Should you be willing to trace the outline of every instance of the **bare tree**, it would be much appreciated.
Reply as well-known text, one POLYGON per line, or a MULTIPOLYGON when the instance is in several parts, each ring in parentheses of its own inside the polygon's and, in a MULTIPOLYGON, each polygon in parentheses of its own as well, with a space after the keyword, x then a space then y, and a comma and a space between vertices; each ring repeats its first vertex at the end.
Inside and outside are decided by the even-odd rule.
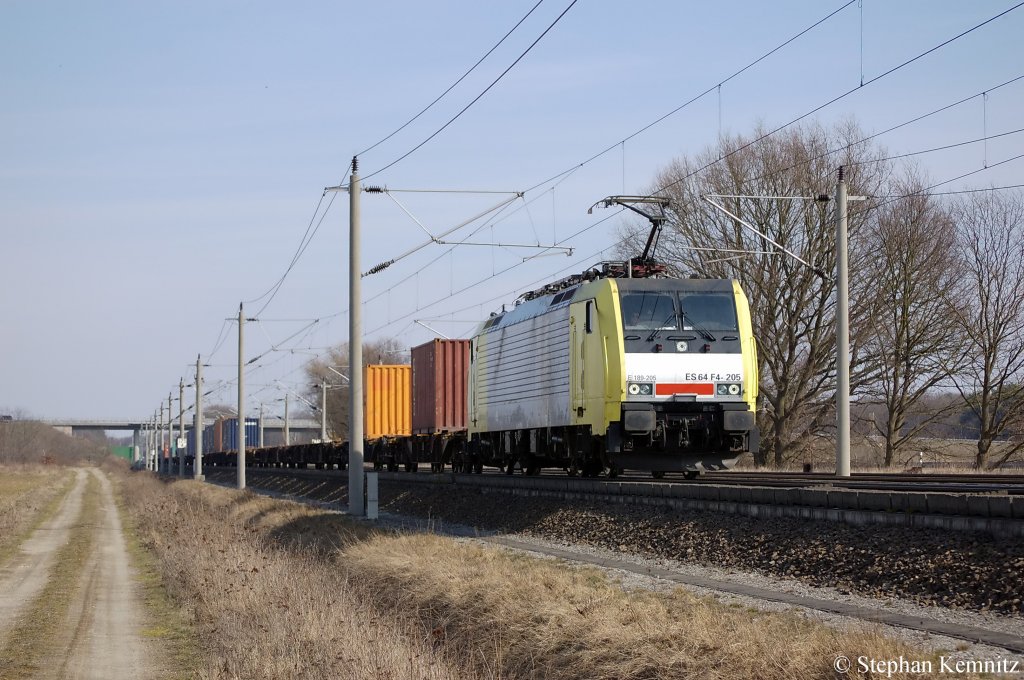
MULTIPOLYGON (((799 454, 809 434, 834 427, 835 361, 835 225, 833 204, 812 199, 817 196, 834 194, 837 167, 845 165, 851 194, 878 195, 889 171, 879 148, 856 141, 865 137, 853 123, 827 130, 817 126, 798 127, 753 143, 742 137, 728 138, 694 158, 677 160, 657 177, 656 193, 672 198, 672 218, 657 255, 679 275, 696 274, 737 279, 748 295, 761 366, 760 403, 757 416, 762 432, 762 450, 755 462, 779 465, 799 454), (733 219, 710 207, 700 197, 706 194, 765 197, 720 199, 728 209, 809 264, 802 263, 733 219)), ((867 244, 861 233, 873 212, 863 210, 851 216, 849 226, 851 254, 851 384, 855 388, 872 379, 875 365, 863 351, 863 321, 871 315, 875 297, 864 293, 871 285, 862 272, 867 244)), ((765 131, 757 129, 751 138, 761 138, 765 131)))
POLYGON ((884 405, 884 412, 870 411, 870 423, 884 444, 884 465, 889 466, 932 423, 945 417, 957 404, 953 402, 938 410, 924 398, 958 370, 957 362, 962 353, 962 337, 947 302, 961 277, 956 245, 955 226, 947 211, 942 209, 934 198, 922 193, 922 183, 912 176, 907 180, 895 183, 891 190, 904 197, 886 203, 878 208, 875 220, 870 221, 866 235, 875 247, 866 249, 863 265, 873 284, 864 294, 875 292, 874 311, 865 328, 865 351, 881 363, 877 380, 864 386, 867 400, 884 405))
MULTIPOLYGON (((306 363, 305 372, 310 384, 305 389, 308 401, 318 406, 314 412, 318 418, 321 401, 321 382, 327 383, 327 426, 330 436, 336 440, 346 440, 348 436, 349 390, 348 343, 342 343, 330 349, 324 357, 317 357, 306 363)), ((397 339, 389 337, 363 344, 363 366, 374 364, 409 364, 409 350, 397 339)))
POLYGON ((203 407, 203 412, 204 418, 219 418, 223 417, 228 418, 233 418, 237 417, 237 406, 222 404, 215 404, 203 407))
MULTIPOLYGON (((949 304, 967 344, 964 368, 956 385, 978 425, 976 465, 980 469, 987 464, 992 443, 1015 432, 1024 420, 1024 256, 1024 196, 1020 193, 1000 194, 992 193, 971 194, 953 208, 965 270, 963 286, 949 297, 949 304)), ((1024 447, 1024 439, 1008 444, 996 465, 1000 465, 1024 447)))
POLYGON ((71 464, 79 463, 84 459, 96 461, 107 455, 109 450, 106 445, 81 436, 72 436, 63 433, 51 426, 24 416, 19 413, 12 416, 11 420, 0 420, 0 464, 44 462, 48 463, 71 464))

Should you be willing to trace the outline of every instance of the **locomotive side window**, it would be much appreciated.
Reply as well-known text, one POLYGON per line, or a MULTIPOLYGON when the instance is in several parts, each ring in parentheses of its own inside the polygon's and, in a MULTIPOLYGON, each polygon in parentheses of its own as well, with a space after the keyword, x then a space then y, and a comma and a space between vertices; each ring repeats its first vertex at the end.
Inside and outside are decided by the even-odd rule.
POLYGON ((738 325, 734 299, 731 295, 703 293, 680 293, 680 302, 683 315, 683 329, 688 330, 704 328, 709 330, 726 331, 738 331, 738 325))
POLYGON ((674 296, 670 293, 644 291, 640 292, 623 293, 620 298, 620 304, 623 317, 623 324, 625 329, 677 329, 674 296))

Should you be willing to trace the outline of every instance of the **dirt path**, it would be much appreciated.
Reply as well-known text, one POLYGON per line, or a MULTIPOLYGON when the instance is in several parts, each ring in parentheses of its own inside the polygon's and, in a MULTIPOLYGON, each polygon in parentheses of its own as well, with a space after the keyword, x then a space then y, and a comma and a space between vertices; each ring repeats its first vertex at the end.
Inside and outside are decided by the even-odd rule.
POLYGON ((142 633, 147 622, 138 584, 130 560, 110 480, 99 469, 76 470, 76 481, 54 517, 37 530, 21 547, 17 556, 0 573, 0 650, 5 650, 7 668, 19 678, 51 678, 83 680, 146 679, 158 677, 164 655, 161 642, 142 633), (68 545, 83 545, 76 557, 63 548, 68 545), (34 628, 32 622, 45 621, 37 634, 25 634, 34 628))
POLYGON ((92 472, 100 483, 100 520, 95 529, 93 550, 82 573, 78 589, 62 628, 43 663, 37 677, 83 680, 106 680, 114 678, 144 679, 154 677, 153 664, 146 662, 154 641, 145 639, 141 633, 144 623, 143 608, 132 573, 121 524, 108 477, 94 468, 92 472))
POLYGON ((76 479, 72 490, 65 496, 54 517, 43 524, 21 545, 18 553, 0 572, 0 642, 4 639, 8 631, 24 608, 38 596, 47 582, 55 553, 67 540, 70 528, 79 516, 86 483, 86 470, 76 470, 76 479))

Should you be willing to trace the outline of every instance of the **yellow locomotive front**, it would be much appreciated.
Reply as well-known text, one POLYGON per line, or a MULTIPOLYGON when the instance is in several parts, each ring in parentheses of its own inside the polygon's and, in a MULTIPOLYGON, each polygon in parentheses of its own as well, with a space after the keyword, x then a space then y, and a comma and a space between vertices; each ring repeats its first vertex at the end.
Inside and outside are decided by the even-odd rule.
POLYGON ((658 473, 669 471, 693 472, 731 467, 744 452, 758 450, 759 436, 755 418, 758 383, 756 352, 746 297, 735 281, 714 279, 658 279, 615 279, 621 318, 624 386, 620 420, 608 425, 606 446, 611 460, 622 467, 648 469, 658 473))

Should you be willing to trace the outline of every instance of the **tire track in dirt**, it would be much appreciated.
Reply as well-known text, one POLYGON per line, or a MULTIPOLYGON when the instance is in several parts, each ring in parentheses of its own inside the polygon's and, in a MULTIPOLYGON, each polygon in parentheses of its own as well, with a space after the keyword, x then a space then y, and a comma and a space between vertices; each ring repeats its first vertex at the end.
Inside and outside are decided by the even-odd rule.
POLYGON ((94 528, 94 547, 81 576, 78 588, 62 627, 41 667, 38 677, 80 680, 107 680, 111 678, 145 679, 154 677, 156 664, 149 661, 150 655, 159 653, 159 643, 143 638, 142 631, 145 619, 138 586, 135 581, 118 512, 114 500, 110 481, 101 471, 93 469, 100 487, 100 520, 94 528))
POLYGON ((18 552, 0 571, 0 642, 4 639, 22 611, 40 594, 47 583, 56 551, 67 542, 70 530, 80 513, 87 476, 86 470, 77 469, 74 486, 62 501, 56 514, 41 526, 19 547, 18 552))

